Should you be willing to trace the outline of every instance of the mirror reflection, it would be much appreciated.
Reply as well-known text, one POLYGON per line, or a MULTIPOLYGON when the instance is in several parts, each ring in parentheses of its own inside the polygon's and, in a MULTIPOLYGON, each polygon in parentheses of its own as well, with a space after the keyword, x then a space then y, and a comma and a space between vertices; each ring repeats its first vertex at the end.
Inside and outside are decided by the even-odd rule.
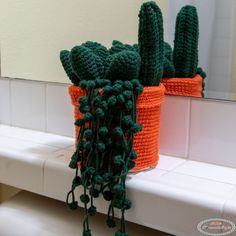
POLYGON ((235 4, 235 0, 206 0, 202 1, 198 0, 173 0, 169 6, 169 26, 168 31, 169 41, 173 42, 174 38, 175 22, 175 18, 179 10, 183 5, 188 4, 195 5, 198 11, 200 36, 199 39, 199 66, 203 68, 207 72, 207 77, 205 80, 205 98, 211 98, 232 100, 236 100, 236 43, 235 39, 236 33, 235 4))

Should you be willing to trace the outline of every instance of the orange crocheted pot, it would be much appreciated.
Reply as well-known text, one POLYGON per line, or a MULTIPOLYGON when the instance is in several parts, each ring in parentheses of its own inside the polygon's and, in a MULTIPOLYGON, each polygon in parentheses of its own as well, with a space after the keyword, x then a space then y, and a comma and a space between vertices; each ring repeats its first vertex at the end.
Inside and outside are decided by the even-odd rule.
MULTIPOLYGON (((153 168, 157 165, 159 157, 158 152, 159 141, 160 133, 160 117, 161 105, 164 101, 165 88, 161 83, 160 86, 144 87, 144 91, 139 97, 137 103, 137 121, 142 124, 142 131, 136 134, 134 138, 134 149, 137 153, 138 157, 136 161, 136 167, 131 171, 138 171, 146 169, 153 168)), ((74 116, 75 120, 84 117, 78 110, 78 101, 79 97, 85 95, 85 91, 79 87, 75 86, 69 86, 69 93, 71 98, 71 102, 74 107, 74 116)), ((76 133, 76 137, 78 137, 79 127, 76 126, 75 129, 76 133)))
POLYGON ((197 97, 202 97, 202 83, 203 79, 199 74, 195 74, 197 75, 193 78, 163 78, 161 81, 161 83, 165 86, 166 90, 165 94, 170 95, 184 96, 197 97))

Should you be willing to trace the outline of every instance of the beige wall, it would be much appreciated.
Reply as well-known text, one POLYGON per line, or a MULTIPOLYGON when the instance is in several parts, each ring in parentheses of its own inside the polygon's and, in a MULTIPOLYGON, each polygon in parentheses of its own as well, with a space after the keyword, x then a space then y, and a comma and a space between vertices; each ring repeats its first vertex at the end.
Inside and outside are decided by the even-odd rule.
MULTIPOLYGON (((98 41, 108 46, 110 45, 112 40, 115 39, 130 43, 137 42, 138 14, 140 6, 144 1, 140 0, 98 0, 94 1, 88 0, 71 0, 67 1, 63 0, 0 0, 0 24, 1 60, 2 76, 7 77, 30 79, 35 80, 53 81, 69 83, 59 63, 58 54, 61 49, 68 49, 87 40, 98 41)), ((157 2, 163 10, 166 18, 166 0, 158 0, 157 2)))

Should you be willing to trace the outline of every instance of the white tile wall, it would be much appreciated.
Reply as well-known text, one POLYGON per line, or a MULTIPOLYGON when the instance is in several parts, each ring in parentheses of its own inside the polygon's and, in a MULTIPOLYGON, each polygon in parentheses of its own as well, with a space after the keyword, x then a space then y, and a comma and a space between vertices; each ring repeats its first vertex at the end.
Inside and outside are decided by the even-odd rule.
POLYGON ((21 80, 11 80, 10 85, 11 97, 12 121, 12 125, 15 126, 44 131, 46 131, 45 121, 46 119, 45 106, 46 102, 45 89, 45 83, 36 82, 21 80))
MULTIPOLYGON (((162 108, 161 121, 161 136, 159 148, 160 154, 181 157, 187 159, 210 163, 232 167, 236 167, 236 150, 235 146, 236 140, 236 125, 234 125, 236 118, 236 103, 230 102, 166 96, 165 102, 162 108)), ((74 137, 73 116, 73 108, 70 102, 69 96, 67 90, 69 85, 63 84, 44 83, 10 79, 0 79, 0 123, 53 133, 70 137, 74 137)))
POLYGON ((10 84, 9 80, 6 80, 0 79, 0 123, 4 123, 9 125, 10 123, 10 84))
POLYGON ((68 93, 68 84, 59 84, 12 79, 2 78, 0 80, 0 123, 13 126, 53 133, 65 136, 74 137, 74 127, 73 110, 68 93))
POLYGON ((236 167, 236 127, 235 123, 236 119, 236 104, 233 102, 221 102, 210 100, 201 100, 193 99, 192 102, 190 120, 191 125, 190 128, 190 150, 189 155, 190 159, 199 161, 208 162, 216 164, 221 165, 236 167))
POLYGON ((74 127, 73 108, 70 102, 70 99, 68 93, 68 86, 64 85, 56 84, 48 84, 46 87, 46 96, 47 102, 46 100, 47 111, 46 130, 51 133, 61 134, 61 135, 65 136, 69 136, 73 137, 74 135, 74 127))
POLYGON ((190 98, 177 97, 171 96, 166 96, 165 103, 163 104, 161 116, 161 129, 160 136, 161 134, 160 143, 160 152, 167 155, 172 155, 182 157, 187 157, 188 151, 188 141, 189 125, 190 103, 190 98))

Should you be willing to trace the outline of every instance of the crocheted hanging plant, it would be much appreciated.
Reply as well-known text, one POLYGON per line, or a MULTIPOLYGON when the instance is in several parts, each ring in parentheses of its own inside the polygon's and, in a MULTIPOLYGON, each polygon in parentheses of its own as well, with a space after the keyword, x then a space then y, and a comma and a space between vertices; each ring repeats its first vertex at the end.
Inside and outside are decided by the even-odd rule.
POLYGON ((96 213, 96 207, 93 200, 101 195, 109 204, 106 224, 110 227, 115 227, 114 208, 120 209, 121 213, 121 220, 120 229, 116 232, 116 236, 125 236, 125 211, 131 207, 131 203, 126 194, 126 177, 128 173, 135 165, 134 160, 138 157, 133 149, 134 134, 141 131, 141 125, 136 122, 136 104, 138 95, 143 92, 143 87, 138 79, 141 63, 141 59, 138 53, 130 46, 126 45, 123 49, 116 50, 110 53, 114 48, 109 51, 99 44, 91 42, 74 47, 68 57, 71 64, 72 70, 80 80, 79 86, 86 91, 86 96, 79 97, 79 110, 83 115, 82 119, 76 120, 75 124, 81 128, 77 140, 77 145, 76 150, 71 159, 69 167, 75 170, 75 177, 72 183, 71 191, 67 195, 67 203, 70 209, 77 209, 78 203, 75 199, 75 189, 79 186, 83 188, 83 193, 80 197, 80 201, 84 204, 84 208, 85 212, 83 226, 84 227, 83 236, 90 236, 91 232, 89 225, 89 216, 94 216, 96 213))

